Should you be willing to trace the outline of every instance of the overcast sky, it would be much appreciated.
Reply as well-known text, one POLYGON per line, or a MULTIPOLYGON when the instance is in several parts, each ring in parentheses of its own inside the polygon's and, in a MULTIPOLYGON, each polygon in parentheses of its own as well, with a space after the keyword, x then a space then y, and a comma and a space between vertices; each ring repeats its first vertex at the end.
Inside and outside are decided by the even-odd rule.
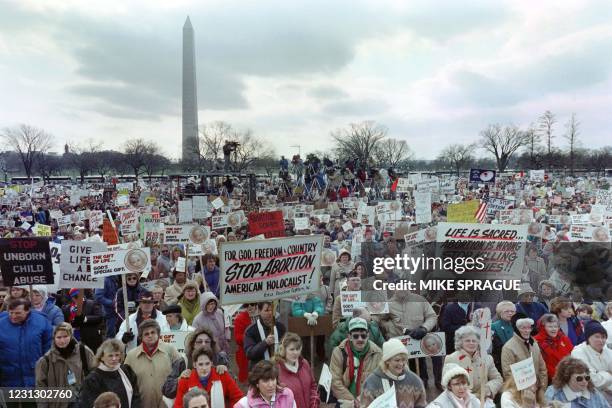
POLYGON ((455 1, 363 1, 145 0, 0 0, 0 128, 25 123, 44 128, 55 136, 57 152, 65 142, 92 138, 117 149, 130 137, 154 138, 169 157, 178 157, 180 150, 182 25, 189 14, 195 31, 200 123, 223 120, 242 130, 248 128, 272 145, 280 155, 293 153, 300 144, 303 152, 331 148, 330 131, 356 121, 374 120, 387 126, 391 137, 406 140, 419 158, 434 158, 446 144, 477 141, 479 132, 490 123, 514 123, 525 128, 547 109, 557 114, 556 144, 565 147, 564 124, 574 111, 581 123, 581 138, 584 148, 612 144, 611 132, 612 118, 612 1, 455 1))

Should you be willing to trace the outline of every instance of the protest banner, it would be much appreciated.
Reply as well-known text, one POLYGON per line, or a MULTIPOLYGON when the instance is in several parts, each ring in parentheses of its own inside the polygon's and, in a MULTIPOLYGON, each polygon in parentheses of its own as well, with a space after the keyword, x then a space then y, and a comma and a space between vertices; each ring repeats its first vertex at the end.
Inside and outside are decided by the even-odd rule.
POLYGON ((427 179, 422 179, 418 181, 415 183, 417 192, 418 191, 426 191, 435 192, 439 191, 439 180, 437 177, 433 176, 427 179))
POLYGON ((412 185, 409 178, 399 178, 397 183, 396 192, 399 193, 406 193, 410 192, 410 188, 412 188, 412 185))
POLYGON ((145 213, 141 214, 140 219, 140 238, 148 245, 161 243, 162 241, 164 230, 164 225, 161 221, 160 213, 145 213))
POLYGON ((323 241, 323 236, 297 236, 290 238, 282 238, 259 241, 223 242, 219 249, 220 260, 221 304, 249 303, 295 296, 319 291, 321 256, 323 241))
POLYGON ((207 218, 208 214, 208 196, 192 196, 192 208, 193 214, 192 212, 193 219, 203 220, 207 218))
POLYGON ((300 217, 298 218, 294 218, 294 227, 296 231, 309 229, 310 228, 309 224, 309 220, 308 217, 300 217))
POLYGON ((527 225, 475 224, 451 223, 439 223, 437 227, 437 234, 436 241, 439 243, 436 256, 443 258, 452 258, 459 257, 475 260, 479 258, 483 259, 484 267, 476 272, 480 278, 509 279, 520 279, 523 270, 525 253, 525 244, 527 240, 527 225))
POLYGON ((414 339, 409 336, 403 336, 395 337, 398 339, 406 346, 410 359, 431 356, 443 356, 446 354, 445 339, 445 332, 429 332, 420 340, 414 339))
POLYGON ((193 218, 192 201, 190 200, 182 200, 178 202, 178 220, 179 224, 189 223, 193 222, 193 218))
POLYGON ((104 277, 116 275, 123 275, 129 273, 140 273, 147 274, 151 267, 150 258, 150 248, 145 247, 143 248, 137 248, 121 250, 107 251, 91 254, 90 263, 92 276, 97 277, 104 277))
POLYGON ((361 300, 361 291, 341 291, 340 296, 342 316, 345 317, 352 316, 353 310, 356 308, 364 306, 361 300))
POLYGON ((510 365, 511 371, 518 391, 520 391, 528 388, 536 383, 537 377, 532 356, 516 363, 510 365))
POLYGON ((173 346, 174 346, 179 353, 185 353, 185 341, 191 332, 189 331, 180 331, 171 331, 161 332, 159 339, 164 342, 173 346))
POLYGON ((490 183, 494 184, 496 180, 496 170, 476 169, 470 169, 470 173, 469 180, 470 183, 490 183))
POLYGON ((0 267, 2 274, 3 282, 5 286, 13 286, 39 284, 44 285, 54 283, 52 260, 49 247, 49 238, 33 238, 18 238, 0 239, 0 267))
POLYGON ((390 387, 379 396, 372 401, 368 406, 370 408, 397 408, 397 400, 396 396, 395 383, 390 387))
POLYGON ((207 239, 210 234, 208 227, 197 225, 164 225, 164 243, 175 245, 177 244, 200 243, 207 239), (193 237, 195 241, 191 241, 193 237))
POLYGON ((220 197, 216 197, 211 203, 214 209, 217 210, 224 206, 224 202, 222 198, 220 197))
POLYGON ((431 212, 431 193, 428 191, 421 191, 419 190, 414 192, 415 206, 415 222, 418 224, 430 223, 432 221, 431 212))
POLYGON ((121 233, 125 240, 134 240, 138 233, 139 210, 136 208, 130 208, 119 211, 119 218, 121 222, 120 227, 121 233))
POLYGON ((332 374, 330 369, 328 365, 324 362, 323 365, 320 376, 318 384, 324 388, 326 392, 326 402, 328 402, 331 391, 332 374))
POLYGON ((248 222, 249 234, 252 236, 263 234, 265 238, 284 237, 285 235, 285 226, 282 211, 273 211, 269 212, 253 212, 248 215, 248 222))
POLYGON ((97 279, 92 276, 90 272, 90 258, 92 253, 97 252, 106 251, 107 247, 105 243, 96 242, 78 241, 63 240, 61 243, 60 270, 60 288, 104 288, 104 283, 103 279, 97 279))
POLYGON ((529 177, 530 181, 544 181, 545 179, 545 170, 541 169, 543 170, 529 170, 529 177))
POLYGON ((33 229, 33 231, 36 236, 43 237, 50 237, 52 232, 51 230, 51 226, 38 223, 37 223, 33 229))
POLYGON ((570 240, 574 242, 582 241, 585 242, 610 242, 611 240, 610 226, 608 225, 594 227, 589 225, 570 225, 570 240))
POLYGON ((514 205, 514 201, 504 199, 500 198, 496 198, 490 197, 488 203, 487 210, 487 214, 491 216, 495 215, 497 211, 500 211, 508 209, 514 205))
POLYGON ((89 221, 89 230, 92 231, 97 231, 102 224, 103 226, 104 215, 102 211, 98 210, 94 210, 90 212, 89 221))
POLYGON ((476 217, 476 213, 478 209, 480 204, 478 200, 471 200, 455 204, 448 204, 447 217, 448 222, 475 223, 477 222, 476 217))

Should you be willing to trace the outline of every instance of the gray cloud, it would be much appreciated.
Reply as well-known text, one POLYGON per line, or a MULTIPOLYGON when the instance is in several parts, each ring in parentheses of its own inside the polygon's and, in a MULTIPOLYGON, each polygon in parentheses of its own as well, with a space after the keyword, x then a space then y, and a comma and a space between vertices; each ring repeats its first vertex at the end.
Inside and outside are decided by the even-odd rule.
POLYGON ((308 94, 312 97, 318 99, 335 99, 348 97, 348 93, 341 88, 333 85, 319 85, 309 90, 308 94))
POLYGON ((372 117, 370 116, 381 114, 385 112, 390 108, 386 101, 379 99, 369 98, 371 99, 353 100, 347 99, 328 103, 323 107, 323 111, 325 114, 337 116, 359 116, 372 117))

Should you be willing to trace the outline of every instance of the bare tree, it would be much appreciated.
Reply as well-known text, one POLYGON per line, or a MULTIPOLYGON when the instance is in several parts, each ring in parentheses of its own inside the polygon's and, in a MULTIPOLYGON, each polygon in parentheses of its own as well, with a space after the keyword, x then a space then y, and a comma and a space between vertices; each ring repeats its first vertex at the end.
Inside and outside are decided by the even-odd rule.
POLYGON ((199 160, 199 167, 207 167, 211 170, 214 169, 215 161, 222 156, 222 149, 225 142, 237 139, 238 135, 231 125, 222 121, 216 121, 209 124, 201 124, 199 127, 199 150, 196 152, 199 160))
POLYGON ((45 181, 49 182, 50 176, 57 175, 61 174, 61 171, 65 168, 64 163, 61 156, 56 155, 44 154, 39 157, 36 163, 36 167, 38 172, 45 181))
POLYGON ((236 141, 239 143, 236 150, 232 155, 235 158, 232 160, 234 167, 234 171, 241 172, 254 165, 256 161, 269 158, 273 158, 276 156, 274 151, 272 148, 265 146, 268 145, 258 138, 254 136, 251 130, 247 130, 244 132, 236 132, 234 136, 236 141))
POLYGON ((102 143, 97 143, 92 139, 88 139, 84 144, 78 145, 74 143, 68 143, 68 152, 63 155, 75 168, 79 174, 81 185, 85 182, 84 178, 88 175, 95 166, 96 157, 97 153, 101 151, 102 143))
POLYGON ((580 133, 579 130, 580 123, 581 122, 577 121, 575 113, 573 113, 565 126, 566 128, 566 133, 563 137, 568 141, 569 147, 569 154, 571 174, 572 176, 574 175, 576 154, 576 149, 579 145, 579 141, 578 138, 580 133))
POLYGON ((127 161, 129 165, 132 169, 136 178, 142 173, 147 164, 147 160, 153 155, 159 153, 159 147, 153 142, 139 138, 137 139, 131 139, 126 142, 124 146, 124 150, 127 161))
POLYGON ((48 151, 52 144, 53 136, 42 129, 24 124, 22 124, 14 128, 5 128, 2 137, 8 146, 18 153, 24 168, 27 178, 31 177, 34 166, 37 160, 48 151))
POLYGON ((471 144, 470 145, 454 144, 448 146, 442 150, 438 157, 438 160, 449 165, 454 168, 458 176, 462 169, 465 169, 474 159, 473 153, 475 146, 471 144))
POLYGON ((551 162, 551 157, 553 149, 552 140, 555 137, 553 133, 553 127, 556 122, 555 115, 551 111, 547 110, 539 119, 539 130, 543 136, 545 140, 547 151, 547 164, 550 168, 551 162))
POLYGON ((413 154, 406 141, 390 138, 386 138, 378 143, 373 155, 378 167, 396 167, 401 163, 406 161, 413 157, 413 154))
POLYGON ((355 159, 363 166, 368 167, 373 163, 374 157, 373 155, 382 139, 386 137, 388 131, 386 127, 379 125, 372 121, 366 121, 359 123, 351 123, 348 128, 338 129, 330 134, 336 143, 336 150, 337 156, 341 159, 355 159))
POLYGON ((482 139, 481 144, 486 150, 493 154, 496 160, 498 169, 501 173, 505 170, 513 154, 520 148, 529 143, 529 138, 527 134, 523 132, 515 125, 511 125, 503 127, 499 124, 490 125, 484 130, 480 132, 482 139))

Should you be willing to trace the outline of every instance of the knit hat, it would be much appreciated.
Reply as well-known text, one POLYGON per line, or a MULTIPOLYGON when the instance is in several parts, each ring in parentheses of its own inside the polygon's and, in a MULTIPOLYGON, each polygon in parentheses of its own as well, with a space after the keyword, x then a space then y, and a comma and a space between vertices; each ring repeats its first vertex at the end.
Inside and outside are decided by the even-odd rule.
POLYGON ((444 365, 443 369, 442 380, 442 384, 445 389, 447 389, 450 382, 453 378, 460 376, 464 376, 469 384, 469 375, 467 371, 463 368, 457 364, 453 363, 449 363, 444 365))
POLYGON ((348 255, 349 261, 351 260, 351 252, 345 248, 342 248, 340 251, 337 259, 340 260, 340 259, 344 254, 348 255))
POLYGON ((518 291, 517 296, 517 297, 520 303, 521 299, 521 297, 525 294, 529 294, 536 295, 536 293, 532 290, 531 286, 527 283, 523 283, 518 291))
POLYGON ((180 306, 178 305, 169 305, 162 311, 163 315, 165 315, 173 313, 181 314, 182 312, 182 310, 180 306))
POLYGON ((607 332, 605 328, 603 327, 601 323, 595 320, 590 320, 585 326, 585 337, 587 341, 593 335, 599 333, 606 337, 607 339, 607 332))
POLYGON ((68 293, 68 294, 71 298, 76 297, 79 295, 79 289, 75 288, 71 288, 68 293))
POLYGON ((533 326, 534 325, 534 321, 526 315, 523 313, 519 312, 512 316, 511 321, 512 326, 515 332, 518 333, 518 326, 520 326, 527 323, 531 324, 533 326))
POLYGON ((400 340, 395 338, 391 338, 383 344, 382 348, 383 352, 382 361, 386 361, 400 354, 405 354, 408 358, 408 351, 406 347, 400 340))
POLYGON ((368 325, 365 319, 358 317, 354 317, 349 321, 348 328, 349 333, 354 330, 360 329, 364 330, 368 330, 368 325))

